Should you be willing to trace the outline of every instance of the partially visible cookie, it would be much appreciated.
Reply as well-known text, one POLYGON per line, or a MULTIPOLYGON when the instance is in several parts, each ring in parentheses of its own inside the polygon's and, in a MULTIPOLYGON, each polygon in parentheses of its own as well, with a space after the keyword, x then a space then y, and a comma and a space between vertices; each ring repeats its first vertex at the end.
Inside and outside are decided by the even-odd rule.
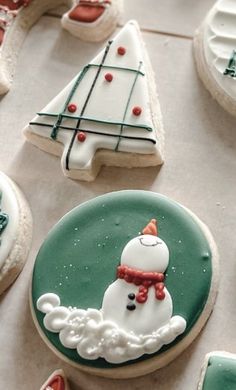
POLYGON ((73 35, 85 41, 93 41, 95 42, 107 39, 115 29, 122 13, 123 4, 123 0, 76 0, 75 3, 71 9, 62 16, 62 26, 73 35))
POLYGON ((224 351, 216 351, 206 354, 204 362, 202 369, 201 376, 198 386, 198 390, 232 390, 236 389, 236 354, 229 353, 224 351))
POLYGON ((0 95, 9 91, 15 71, 17 60, 17 58, 23 42, 28 31, 39 18, 44 13, 62 4, 71 5, 71 0, 0 0, 0 95))
POLYGON ((230 113, 236 116, 236 26, 235 0, 219 0, 214 5, 208 14, 205 20, 196 33, 194 40, 194 50, 198 73, 205 86, 222 107, 230 113))
POLYGON ((40 389, 41 390, 69 390, 69 388, 67 380, 63 370, 59 369, 55 371, 54 371, 42 386, 40 389))
POLYGON ((32 229, 32 216, 27 202, 23 194, 13 181, 0 171, 0 197, 1 201, 0 206, 0 281, 0 294, 4 292, 10 284, 11 285, 22 269, 27 258, 31 243, 32 229))
POLYGON ((63 174, 73 179, 90 181, 95 179, 102 165, 124 167, 129 168, 155 166, 163 163, 163 152, 164 136, 162 120, 153 72, 137 21, 129 21, 113 40, 108 42, 104 50, 99 53, 90 63, 86 65, 78 75, 27 125, 24 131, 27 140, 47 152, 61 157, 63 174))

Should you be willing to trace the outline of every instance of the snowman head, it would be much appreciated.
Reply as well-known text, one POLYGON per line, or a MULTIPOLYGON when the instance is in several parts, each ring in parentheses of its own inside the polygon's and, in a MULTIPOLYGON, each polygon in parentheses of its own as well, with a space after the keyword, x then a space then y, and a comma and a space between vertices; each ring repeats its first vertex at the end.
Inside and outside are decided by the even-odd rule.
POLYGON ((123 251, 121 257, 121 265, 125 265, 129 267, 139 269, 148 272, 157 272, 164 273, 168 265, 169 261, 169 251, 167 246, 164 241, 157 236, 156 220, 153 219, 143 230, 141 235, 132 239, 132 240, 128 242, 123 251))

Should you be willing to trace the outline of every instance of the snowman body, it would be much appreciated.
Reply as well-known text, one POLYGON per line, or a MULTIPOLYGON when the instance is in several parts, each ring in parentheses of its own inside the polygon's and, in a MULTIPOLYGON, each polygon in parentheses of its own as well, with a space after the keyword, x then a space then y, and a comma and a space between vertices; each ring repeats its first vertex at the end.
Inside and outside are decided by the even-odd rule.
MULTIPOLYGON (((128 332, 132 332, 136 335, 149 335, 168 324, 172 316, 173 310, 172 299, 167 289, 164 287, 164 299, 157 299, 156 295, 156 291, 153 285, 148 288, 148 295, 147 300, 143 303, 139 303, 136 299, 140 287, 123 279, 118 279, 110 285, 105 292, 101 310, 103 314, 104 320, 108 320, 113 322, 122 329, 128 332)), ((156 236, 147 234, 136 237, 127 243, 121 255, 121 265, 134 269, 143 271, 145 273, 164 273, 169 263, 169 252, 167 247, 163 240, 156 236)))

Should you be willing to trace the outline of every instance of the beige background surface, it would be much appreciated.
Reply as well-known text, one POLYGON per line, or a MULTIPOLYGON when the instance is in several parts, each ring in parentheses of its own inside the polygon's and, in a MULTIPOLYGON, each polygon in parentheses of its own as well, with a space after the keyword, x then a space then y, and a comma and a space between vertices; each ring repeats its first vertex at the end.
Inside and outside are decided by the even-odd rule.
POLYGON ((21 130, 24 126, 98 51, 104 45, 83 43, 61 30, 59 17, 46 15, 31 30, 21 51, 14 83, 10 92, 0 100, 0 137, 1 143, 0 168, 16 181, 25 193, 31 206, 34 219, 33 245, 25 268, 15 283, 0 300, 0 390, 38 390, 45 379, 55 368, 62 367, 71 380, 73 390, 108 390, 149 388, 167 390, 187 390, 196 389, 201 364, 205 353, 218 348, 236 352, 235 324, 236 316, 235 294, 236 258, 236 183, 235 179, 236 165, 236 121, 214 102, 197 77, 192 54, 192 34, 214 0, 126 0, 125 19, 136 18, 144 29, 153 31, 143 33, 155 72, 166 133, 166 163, 159 172, 157 168, 132 170, 109 168, 103 169, 94 183, 84 183, 74 182, 63 177, 59 159, 42 152, 24 141, 21 130), (28 302, 28 292, 31 273, 36 254, 50 228, 70 209, 86 200, 110 191, 129 188, 153 190, 174 198, 195 212, 210 228, 215 237, 221 256, 221 276, 219 293, 215 309, 206 327, 194 343, 171 365, 150 375, 138 379, 118 381, 93 377, 80 372, 57 359, 40 338, 31 319, 28 302))

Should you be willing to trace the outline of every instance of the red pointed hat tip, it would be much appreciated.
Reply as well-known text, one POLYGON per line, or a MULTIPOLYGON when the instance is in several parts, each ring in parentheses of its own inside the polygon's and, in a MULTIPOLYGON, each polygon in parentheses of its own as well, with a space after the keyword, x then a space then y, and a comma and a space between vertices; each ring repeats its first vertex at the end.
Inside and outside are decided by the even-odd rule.
POLYGON ((65 390, 65 383, 63 377, 59 375, 57 375, 52 378, 52 379, 47 385, 45 389, 45 390, 49 389, 56 390, 65 390))
POLYGON ((146 226, 142 231, 142 234, 147 234, 157 236, 158 234, 157 227, 157 223, 156 219, 152 219, 146 226))

